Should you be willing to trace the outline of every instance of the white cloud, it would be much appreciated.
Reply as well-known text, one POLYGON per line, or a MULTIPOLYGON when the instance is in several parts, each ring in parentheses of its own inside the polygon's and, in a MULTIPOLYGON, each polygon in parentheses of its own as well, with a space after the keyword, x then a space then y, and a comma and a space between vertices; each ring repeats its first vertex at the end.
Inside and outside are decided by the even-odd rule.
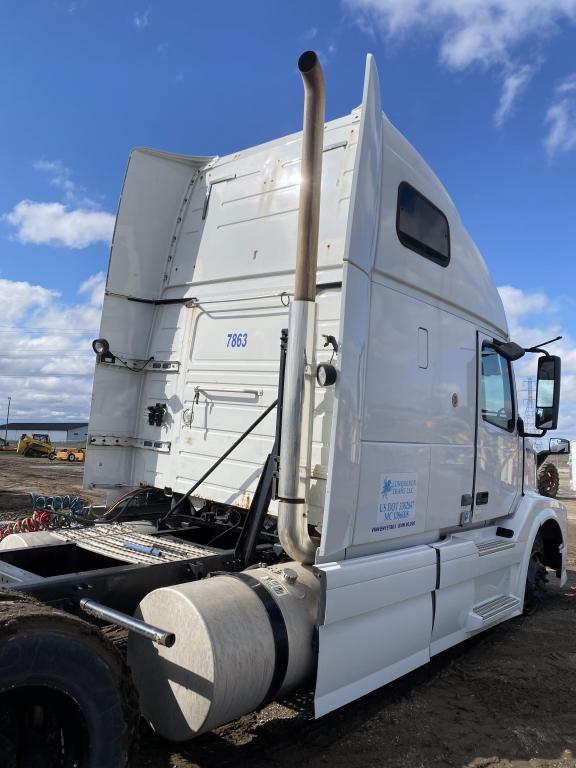
POLYGON ((138 29, 143 29, 149 26, 149 19, 151 12, 151 8, 149 7, 144 11, 135 13, 133 17, 133 25, 138 29))
POLYGON ((67 194, 71 194, 75 191, 76 185, 71 179, 72 173, 70 169, 60 160, 55 160, 51 161, 45 160, 38 160, 33 163, 33 168, 38 171, 49 175, 50 179, 50 184, 63 190, 67 194))
POLYGON ((550 158, 576 149, 576 72, 561 80, 555 90, 554 101, 548 110, 545 119, 545 123, 548 127, 548 133, 544 141, 544 146, 550 158))
POLYGON ((441 36, 440 54, 442 61, 452 68, 461 69, 475 62, 486 64, 509 61, 515 47, 529 38, 541 39, 554 32, 562 21, 576 21, 576 0, 479 0, 343 0, 344 5, 352 12, 363 18, 364 23, 370 22, 390 37, 404 35, 415 28, 433 31, 441 36))
POLYGON ((502 286, 498 288, 509 322, 515 321, 516 319, 525 315, 529 315, 542 312, 551 307, 551 301, 544 293, 527 293, 520 289, 510 286, 502 286))
POLYGON ((103 272, 87 277, 78 290, 79 294, 86 296, 86 301, 68 304, 57 291, 29 283, 0 279, 0 304, 6 309, 0 320, 0 404, 5 403, 8 396, 12 397, 11 419, 18 420, 82 420, 88 418, 94 363, 91 341, 98 333, 101 310, 101 296, 104 279, 103 272))
POLYGON ((45 203, 23 200, 2 218, 15 228, 15 239, 24 244, 43 244, 64 246, 76 249, 81 249, 98 242, 110 242, 114 226, 115 218, 112 214, 102 211, 81 208, 71 209, 59 202, 45 203))
POLYGON ((301 40, 305 42, 309 42, 313 40, 317 37, 318 33, 318 29, 316 26, 312 26, 305 31, 301 36, 301 40))
POLYGON ((106 282, 106 275, 102 271, 90 277, 82 283, 78 291, 79 295, 88 294, 90 304, 96 306, 101 306, 103 302, 106 282))
MULTIPOLYGON (((501 286, 499 290, 508 318, 511 339, 525 347, 534 346, 560 335, 562 339, 548 347, 550 352, 562 357, 561 403, 558 436, 576 439, 576 340, 563 328, 558 316, 558 308, 566 304, 566 300, 556 301, 541 292, 526 292, 513 286, 501 286)), ((528 354, 515 364, 520 415, 524 417, 526 393, 526 379, 531 378, 536 381, 537 355, 528 354)))
POLYGON ((31 309, 43 309, 49 307, 58 295, 55 291, 31 284, 25 281, 13 281, 0 278, 0 304, 2 311, 0 325, 20 320, 31 309))
POLYGON ((511 114, 519 97, 527 87, 537 68, 532 65, 525 65, 515 69, 511 69, 504 79, 498 108, 495 113, 494 120, 497 127, 502 126, 505 121, 511 114))
POLYGON ((520 45, 531 42, 534 57, 534 46, 540 46, 559 30, 562 23, 576 23, 576 0, 341 0, 342 4, 352 15, 359 27, 366 32, 377 30, 389 40, 403 41, 416 32, 435 35, 439 41, 439 56, 442 63, 452 70, 462 70, 474 64, 486 67, 496 66, 503 72, 503 85, 499 106, 495 115, 496 124, 500 125, 509 114, 537 68, 532 64, 515 63, 520 45))
POLYGON ((317 52, 320 60, 323 66, 327 66, 335 56, 337 52, 337 47, 335 43, 331 41, 326 48, 319 48, 317 52))
POLYGON ((100 207, 98 203, 88 196, 86 188, 74 181, 72 171, 62 160, 47 160, 44 159, 33 162, 33 168, 37 171, 44 174, 48 177, 50 186, 62 191, 64 202, 77 208, 96 210, 100 207))

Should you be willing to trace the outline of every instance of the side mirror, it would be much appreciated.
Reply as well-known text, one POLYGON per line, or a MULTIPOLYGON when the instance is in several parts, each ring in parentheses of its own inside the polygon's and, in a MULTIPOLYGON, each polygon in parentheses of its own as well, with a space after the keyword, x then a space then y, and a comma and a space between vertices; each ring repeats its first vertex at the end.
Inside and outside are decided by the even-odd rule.
POLYGON ((570 454, 570 441, 566 439, 556 438, 551 438, 549 442, 549 449, 550 453, 559 454, 570 454))
POLYGON ((535 424, 538 429, 552 430, 557 428, 560 392, 561 359, 557 356, 543 356, 538 359, 535 424))

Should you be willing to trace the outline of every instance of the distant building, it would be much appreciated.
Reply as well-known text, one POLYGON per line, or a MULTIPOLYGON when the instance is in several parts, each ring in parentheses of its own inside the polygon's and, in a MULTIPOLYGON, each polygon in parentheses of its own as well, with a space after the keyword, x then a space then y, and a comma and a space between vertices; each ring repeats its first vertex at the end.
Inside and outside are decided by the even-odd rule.
MULTIPOLYGON (((17 442, 20 437, 24 434, 31 434, 35 433, 48 434, 52 443, 72 443, 80 445, 84 445, 87 441, 88 429, 88 422, 8 422, 7 439, 9 443, 17 442)), ((6 428, 6 423, 0 425, 0 438, 4 440, 6 428)))

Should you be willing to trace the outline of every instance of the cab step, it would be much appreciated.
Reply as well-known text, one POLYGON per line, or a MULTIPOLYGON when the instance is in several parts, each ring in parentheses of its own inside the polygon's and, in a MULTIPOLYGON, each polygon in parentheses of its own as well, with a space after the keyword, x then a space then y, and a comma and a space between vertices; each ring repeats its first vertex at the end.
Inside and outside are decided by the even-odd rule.
POLYGON ((476 546, 480 557, 490 555, 502 551, 510 549, 515 547, 515 542, 499 538, 494 538, 476 543, 476 546))
POLYGON ((467 624, 467 629, 471 630, 483 628, 491 622, 505 618, 511 613, 519 608, 521 604, 520 599, 511 595, 501 595, 489 601, 480 604, 474 607, 470 613, 467 624))

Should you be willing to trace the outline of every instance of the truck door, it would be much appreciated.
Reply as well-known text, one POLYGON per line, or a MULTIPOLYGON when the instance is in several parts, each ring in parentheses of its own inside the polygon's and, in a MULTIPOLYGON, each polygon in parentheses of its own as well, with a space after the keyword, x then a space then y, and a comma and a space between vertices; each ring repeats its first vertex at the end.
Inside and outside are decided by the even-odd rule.
POLYGON ((475 476, 473 506, 473 518, 475 522, 500 517, 511 513, 520 488, 520 441, 517 430, 517 410, 512 365, 493 347, 491 338, 479 332, 477 343, 478 365, 477 396, 477 428, 475 462, 475 476))

